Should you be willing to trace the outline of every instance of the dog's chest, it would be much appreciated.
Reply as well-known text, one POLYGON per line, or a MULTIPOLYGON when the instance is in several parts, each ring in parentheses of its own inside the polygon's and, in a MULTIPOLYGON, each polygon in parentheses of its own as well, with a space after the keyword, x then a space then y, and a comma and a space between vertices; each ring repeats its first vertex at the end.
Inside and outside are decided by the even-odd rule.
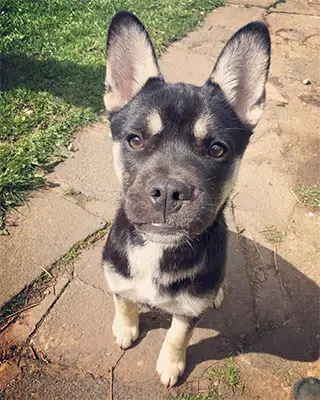
POLYGON ((151 242, 147 242, 146 244, 140 247, 132 247, 128 249, 127 253, 130 272, 130 277, 128 278, 116 272, 113 267, 106 264, 104 268, 105 274, 110 290, 114 293, 118 294, 131 301, 137 303, 147 304, 151 306, 159 308, 173 314, 177 313, 180 314, 194 316, 201 314, 212 302, 211 296, 197 297, 191 295, 184 291, 174 296, 162 289, 174 282, 195 276, 199 270, 199 265, 196 265, 187 271, 182 270, 178 273, 173 274, 161 271, 160 264, 162 260, 163 253, 167 247, 166 245, 151 242))
POLYGON ((143 246, 129 247, 127 253, 128 260, 130 271, 130 278, 128 279, 112 271, 106 271, 106 276, 111 290, 135 302, 146 303, 155 306, 160 306, 171 300, 171 297, 165 294, 160 293, 158 283, 161 279, 160 266, 161 259, 165 248, 163 244, 148 242, 143 246))

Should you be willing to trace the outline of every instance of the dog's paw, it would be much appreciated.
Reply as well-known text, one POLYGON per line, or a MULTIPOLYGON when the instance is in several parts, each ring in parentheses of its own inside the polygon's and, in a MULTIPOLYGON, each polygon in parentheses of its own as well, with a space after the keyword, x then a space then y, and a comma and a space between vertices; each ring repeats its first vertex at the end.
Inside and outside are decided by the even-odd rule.
POLYGON ((224 299, 224 292, 222 287, 220 287, 216 296, 213 301, 213 303, 215 308, 218 309, 220 308, 222 303, 224 299))
POLYGON ((177 383, 178 379, 183 373, 185 369, 186 361, 186 352, 184 351, 181 352, 181 357, 172 357, 168 348, 164 347, 161 350, 158 358, 156 370, 160 377, 162 384, 167 387, 172 387, 177 383))
POLYGON ((122 349, 126 349, 130 347, 133 343, 139 336, 139 326, 137 325, 131 325, 129 326, 122 323, 121 319, 116 318, 115 317, 112 327, 113 334, 116 340, 116 342, 122 349))

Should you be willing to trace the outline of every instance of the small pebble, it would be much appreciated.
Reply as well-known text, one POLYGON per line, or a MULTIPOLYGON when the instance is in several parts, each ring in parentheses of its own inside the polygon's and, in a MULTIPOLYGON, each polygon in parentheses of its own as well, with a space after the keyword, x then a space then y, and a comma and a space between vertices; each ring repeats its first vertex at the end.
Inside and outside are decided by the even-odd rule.
POLYGON ((311 84, 311 81, 309 79, 305 79, 301 82, 305 85, 307 85, 311 84))
POLYGON ((312 212, 308 212, 308 216, 311 217, 315 216, 314 215, 314 213, 312 212))

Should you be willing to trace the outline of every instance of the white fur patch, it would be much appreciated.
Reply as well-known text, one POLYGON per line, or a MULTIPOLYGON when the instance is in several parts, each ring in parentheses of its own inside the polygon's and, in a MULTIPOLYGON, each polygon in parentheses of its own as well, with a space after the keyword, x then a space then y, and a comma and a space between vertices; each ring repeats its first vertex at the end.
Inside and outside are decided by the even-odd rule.
POLYGON ((167 388, 175 385, 179 377, 183 374, 186 363, 186 350, 194 329, 190 330, 189 323, 183 318, 175 316, 174 315, 170 329, 168 331, 160 352, 157 363, 157 371, 160 376, 161 381, 167 388))
POLYGON ((233 188, 237 179, 240 167, 241 162, 241 158, 236 158, 233 165, 233 171, 232 176, 228 179, 225 180, 220 202, 218 208, 219 209, 225 202, 230 195, 233 188))
POLYGON ((154 109, 148 114, 147 119, 147 124, 149 132, 151 135, 155 135, 159 133, 163 128, 162 121, 159 112, 155 109, 154 109))
POLYGON ((122 162, 121 157, 121 146, 120 142, 114 141, 113 142, 113 146, 112 144, 114 166, 115 172, 120 184, 122 184, 123 170, 122 162))
POLYGON ((164 250, 166 246, 160 243, 148 242, 143 246, 128 247, 128 254, 129 266, 131 274, 131 278, 126 278, 118 274, 111 268, 107 266, 104 268, 106 277, 111 291, 115 292, 134 302, 145 303, 155 306, 161 307, 162 305, 170 300, 170 296, 164 296, 160 297, 156 285, 154 284, 154 280, 159 274, 159 264, 164 250))
POLYGON ((204 115, 205 116, 200 116, 197 120, 194 126, 194 133, 195 137, 201 140, 203 140, 205 137, 207 135, 210 121, 210 116, 204 115))
POLYGON ((121 348, 126 349, 130 347, 134 341, 138 338, 139 334, 139 329, 138 308, 136 304, 128 301, 125 299, 120 297, 114 296, 114 303, 116 312, 113 324, 112 326, 112 330, 116 340, 116 342, 121 348))
POLYGON ((218 309, 220 308, 222 303, 224 299, 224 291, 222 287, 220 287, 216 296, 214 299, 213 303, 215 308, 218 309))
POLYGON ((176 275, 172 275, 164 273, 160 273, 160 261, 164 250, 170 246, 149 241, 143 246, 129 247, 128 252, 129 265, 132 277, 126 278, 116 272, 112 267, 105 263, 104 268, 105 274, 110 290, 123 296, 132 302, 145 303, 164 310, 172 314, 183 314, 191 316, 198 316, 212 305, 212 296, 201 297, 196 297, 183 292, 173 298, 168 294, 159 293, 155 280, 159 283, 166 285, 177 279, 182 279, 194 276, 201 266, 196 266, 188 271, 182 271, 176 275))

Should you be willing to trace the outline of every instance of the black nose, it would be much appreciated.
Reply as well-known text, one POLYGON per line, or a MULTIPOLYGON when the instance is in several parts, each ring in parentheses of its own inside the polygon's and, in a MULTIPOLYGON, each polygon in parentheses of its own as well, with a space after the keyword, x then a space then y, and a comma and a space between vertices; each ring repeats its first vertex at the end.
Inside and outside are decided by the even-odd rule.
POLYGON ((191 199, 193 192, 193 186, 185 184, 182 182, 171 179, 160 178, 156 178, 148 183, 146 190, 156 210, 162 211, 164 215, 176 212, 182 207, 183 201, 187 201, 191 199))

